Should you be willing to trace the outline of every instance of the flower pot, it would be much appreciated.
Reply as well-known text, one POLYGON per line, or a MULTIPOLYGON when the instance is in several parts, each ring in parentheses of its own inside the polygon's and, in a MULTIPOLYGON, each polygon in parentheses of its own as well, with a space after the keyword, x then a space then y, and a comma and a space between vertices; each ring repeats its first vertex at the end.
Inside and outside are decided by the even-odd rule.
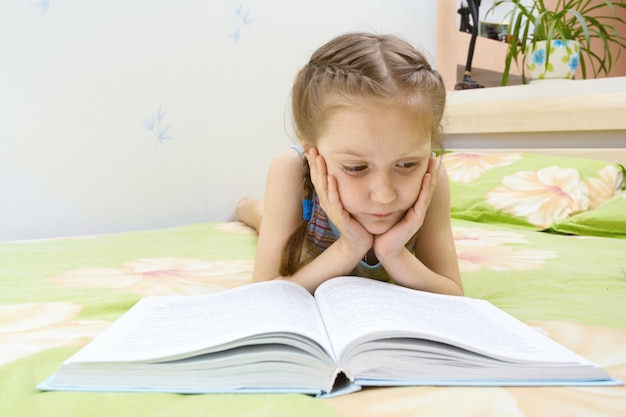
POLYGON ((550 54, 548 58, 546 41, 537 41, 535 45, 531 46, 525 57, 525 62, 526 68, 530 76, 533 80, 556 79, 572 79, 578 66, 579 60, 580 46, 577 41, 569 40, 565 41, 557 40, 552 40, 550 44, 550 54), (550 59, 546 68, 546 58, 550 59))

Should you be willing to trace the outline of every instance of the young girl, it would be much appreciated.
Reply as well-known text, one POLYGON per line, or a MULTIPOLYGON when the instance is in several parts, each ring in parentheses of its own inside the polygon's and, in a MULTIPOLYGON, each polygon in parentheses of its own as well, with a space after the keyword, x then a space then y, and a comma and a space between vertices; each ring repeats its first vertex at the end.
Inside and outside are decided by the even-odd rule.
POLYGON ((292 91, 292 107, 295 129, 300 145, 287 150, 274 159, 269 168, 264 201, 243 198, 237 206, 238 219, 260 231, 253 278, 257 282, 279 278, 294 281, 312 292, 324 281, 340 275, 353 275, 391 281, 399 285, 426 291, 459 295, 463 293, 450 223, 449 187, 445 169, 439 165, 432 150, 437 148, 446 94, 441 77, 418 51, 397 37, 355 33, 339 36, 318 49, 297 76, 292 91))

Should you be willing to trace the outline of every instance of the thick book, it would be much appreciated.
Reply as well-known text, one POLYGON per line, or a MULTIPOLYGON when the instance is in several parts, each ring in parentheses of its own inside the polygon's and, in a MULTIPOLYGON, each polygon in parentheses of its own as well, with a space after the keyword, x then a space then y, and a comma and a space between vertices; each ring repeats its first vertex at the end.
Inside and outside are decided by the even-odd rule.
POLYGON ((190 393, 245 392, 296 392, 320 395, 347 392, 367 386, 397 386, 420 385, 447 386, 598 385, 622 385, 621 381, 612 378, 606 371, 484 300, 427 293, 373 280, 355 277, 337 277, 322 284, 313 295, 295 283, 279 280, 252 284, 213 294, 197 296, 155 296, 142 299, 95 339, 64 362, 55 374, 37 387, 42 390, 131 391, 190 393))

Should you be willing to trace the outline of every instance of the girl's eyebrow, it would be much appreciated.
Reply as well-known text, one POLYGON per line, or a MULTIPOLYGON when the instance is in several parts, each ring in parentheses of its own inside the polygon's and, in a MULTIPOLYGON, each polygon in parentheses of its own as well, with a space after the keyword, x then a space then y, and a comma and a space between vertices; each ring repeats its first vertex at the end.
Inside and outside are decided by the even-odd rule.
POLYGON ((339 156, 354 157, 360 158, 364 158, 367 156, 357 151, 335 151, 334 153, 339 156))
MULTIPOLYGON (((361 152, 357 150, 336 150, 332 152, 338 156, 354 157, 367 159, 370 155, 366 155, 361 152)), ((430 156, 432 152, 431 151, 425 152, 419 151, 421 150, 416 150, 416 151, 398 156, 397 160, 402 159, 422 159, 430 156)))
MULTIPOLYGON (((371 155, 367 155, 356 151, 334 151, 335 156, 352 158, 361 159, 371 159, 371 155)), ((397 157, 397 160, 406 159, 423 159, 430 156, 431 152, 424 153, 420 152, 413 152, 415 153, 401 155, 397 157)))
POLYGON ((358 148, 343 148, 333 149, 329 150, 333 155, 341 157, 351 157, 365 159, 372 156, 371 155, 358 148))

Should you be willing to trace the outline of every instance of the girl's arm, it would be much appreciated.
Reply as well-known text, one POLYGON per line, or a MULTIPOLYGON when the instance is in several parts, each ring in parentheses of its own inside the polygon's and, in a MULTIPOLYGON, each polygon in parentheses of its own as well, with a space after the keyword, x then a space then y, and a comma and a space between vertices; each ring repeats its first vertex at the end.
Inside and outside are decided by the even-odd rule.
MULTIPOLYGON (((415 213, 406 214, 418 218, 421 210, 426 210, 421 226, 417 232, 413 254, 402 245, 399 250, 387 251, 377 251, 378 258, 394 281, 400 285, 425 291, 456 295, 462 295, 463 291, 454 241, 452 233, 450 217, 450 198, 448 178, 444 167, 440 166, 437 170, 429 169, 430 175, 425 177, 421 192, 415 207, 415 213), (432 193, 432 197, 427 193, 432 193)), ((375 240, 375 249, 380 242, 375 240)), ((376 238, 384 239, 386 234, 376 238)))
POLYGON ((263 217, 260 228, 253 277, 253 281, 265 281, 279 278, 289 280, 298 283, 312 292, 322 283, 331 278, 349 273, 364 255, 371 245, 359 252, 353 247, 346 244, 345 240, 339 239, 321 254, 294 274, 287 277, 281 277, 278 271, 284 244, 292 233, 302 222, 302 158, 293 150, 287 150, 272 161, 268 173, 265 192, 263 217))

